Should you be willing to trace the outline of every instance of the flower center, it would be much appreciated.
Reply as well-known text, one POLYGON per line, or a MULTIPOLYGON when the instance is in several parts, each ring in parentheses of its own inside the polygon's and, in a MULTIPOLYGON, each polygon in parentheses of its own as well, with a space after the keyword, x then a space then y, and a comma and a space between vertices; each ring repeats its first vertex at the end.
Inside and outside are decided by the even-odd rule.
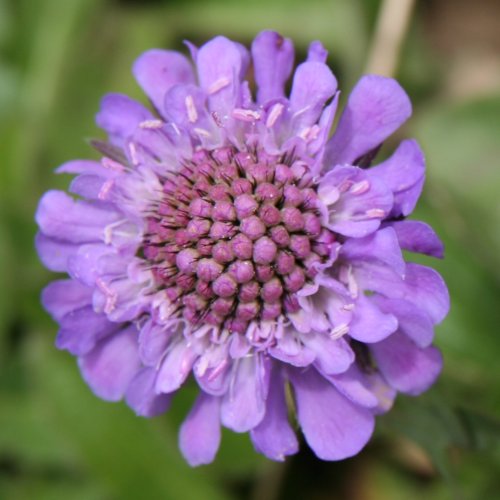
POLYGON ((167 297, 185 319, 195 327, 207 323, 235 332, 244 333, 250 321, 271 320, 298 308, 295 295, 317 272, 316 265, 326 260, 335 237, 332 232, 322 227, 318 213, 316 189, 308 167, 301 161, 259 153, 239 152, 231 148, 221 148, 210 152, 200 151, 180 171, 162 179, 163 195, 156 214, 148 218, 143 253, 151 265, 157 285, 166 291, 167 297))

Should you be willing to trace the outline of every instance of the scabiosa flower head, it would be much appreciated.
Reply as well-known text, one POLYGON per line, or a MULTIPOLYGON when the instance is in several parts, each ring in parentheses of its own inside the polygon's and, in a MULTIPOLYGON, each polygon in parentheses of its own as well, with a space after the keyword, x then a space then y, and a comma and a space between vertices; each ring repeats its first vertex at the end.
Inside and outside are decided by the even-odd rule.
POLYGON ((430 268, 404 261, 401 249, 441 257, 442 245, 426 223, 404 220, 414 209, 424 181, 424 158, 416 141, 404 140, 389 159, 371 167, 377 148, 412 114, 409 99, 396 80, 367 75, 354 87, 332 137, 328 138, 338 101, 337 81, 325 63, 327 52, 319 42, 312 42, 306 60, 294 71, 289 96, 284 89, 294 67, 293 43, 273 32, 263 32, 253 41, 250 53, 239 44, 219 36, 199 48, 190 45, 192 62, 177 52, 151 49, 134 62, 133 74, 153 104, 151 110, 124 95, 112 94, 103 98, 96 123, 107 132, 108 140, 93 142, 102 155, 101 161, 77 160, 62 165, 57 172, 78 174, 69 187, 76 199, 59 190, 46 193, 39 204, 37 246, 41 259, 49 269, 68 273, 69 279, 52 282, 43 293, 43 304, 60 325, 56 345, 76 355, 84 379, 98 396, 111 401, 123 399, 140 415, 150 417, 166 411, 173 395, 192 374, 200 394, 180 430, 180 449, 191 465, 211 462, 219 446, 221 424, 237 432, 249 432, 256 449, 275 461, 298 451, 298 441, 287 415, 292 403, 304 438, 320 459, 337 460, 357 454, 373 433, 374 416, 389 409, 397 391, 416 395, 431 386, 442 367, 440 354, 431 344, 434 326, 446 316, 449 299, 442 278, 430 268), (252 66, 256 91, 245 78, 252 66))

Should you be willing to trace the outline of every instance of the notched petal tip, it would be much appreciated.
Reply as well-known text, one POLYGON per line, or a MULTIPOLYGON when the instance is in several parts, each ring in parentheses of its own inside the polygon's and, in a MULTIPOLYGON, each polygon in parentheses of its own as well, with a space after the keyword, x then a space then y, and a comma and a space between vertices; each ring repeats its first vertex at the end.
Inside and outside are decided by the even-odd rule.
POLYGON ((145 52, 134 62, 132 70, 134 76, 141 87, 151 100, 160 113, 163 114, 163 103, 166 92, 174 85, 180 83, 186 84, 195 83, 193 69, 188 59, 183 55, 175 51, 171 51, 158 49, 152 49, 145 52))
POLYGON ((263 419, 260 424, 251 430, 251 438, 256 450, 262 453, 272 460, 280 461, 284 461, 286 456, 297 453, 299 445, 295 433, 288 420, 288 413, 285 396, 284 381, 275 365, 271 377, 269 393, 266 403, 266 412, 263 419))
POLYGON ((146 417, 150 418, 161 414, 167 411, 170 404, 171 398, 171 394, 157 394, 154 389, 155 382, 157 371, 153 368, 144 368, 135 375, 128 387, 125 396, 128 406, 132 408, 138 416, 146 417))
POLYGON ((96 124, 108 133, 112 142, 118 145, 122 145, 127 138, 132 135, 141 122, 154 118, 150 111, 141 104, 125 95, 119 94, 108 94, 101 99, 100 108, 96 116, 96 124))
POLYGON ((337 129, 327 145, 326 165, 351 163, 376 147, 394 132, 411 116, 412 108, 409 97, 397 81, 391 78, 375 75, 366 75, 360 79, 350 94, 346 107, 340 119, 337 129))
POLYGON ((290 107, 294 116, 295 126, 309 126, 315 123, 319 118, 325 104, 335 93, 337 89, 337 81, 330 68, 321 62, 315 61, 308 61, 298 66, 295 72, 290 97, 290 107))
POLYGON ((220 420, 219 416, 220 406, 220 399, 201 392, 189 414, 181 426, 179 434, 179 446, 182 453, 185 458, 191 466, 197 466, 211 463, 214 459, 219 447, 221 437, 220 420))
POLYGON ((42 233, 49 237, 55 238, 70 243, 81 243, 102 241, 104 237, 104 229, 106 225, 117 220, 118 216, 117 212, 96 204, 92 204, 83 200, 75 200, 64 191, 52 190, 44 194, 40 201, 35 215, 35 219, 42 233))
POLYGON ((374 428, 374 417, 372 412, 353 403, 338 392, 330 382, 326 380, 313 369, 309 369, 304 371, 290 370, 290 378, 293 385, 297 403, 298 419, 307 442, 319 458, 325 460, 339 460, 353 456, 360 452, 372 435, 374 428))
POLYGON ((425 157, 417 141, 412 139, 408 139, 402 141, 396 150, 388 159, 366 171, 368 177, 372 179, 376 178, 383 182, 394 193, 394 204, 390 213, 391 217, 407 216, 413 211, 420 196, 425 180, 425 157))
POLYGON ((307 61, 314 61, 324 63, 326 63, 328 52, 327 50, 320 41, 314 41, 309 45, 307 61))
POLYGON ((424 254, 438 258, 444 258, 444 246, 432 227, 425 223, 420 221, 414 221, 406 220, 392 223, 391 225, 396 232, 400 246, 404 249, 410 251, 424 254))
POLYGON ((135 326, 131 326, 99 342, 93 350, 88 354, 79 358, 78 361, 82 376, 94 393, 101 398, 108 401, 118 401, 123 398, 130 383, 140 368, 136 337, 137 333, 135 326))
POLYGON ((91 303, 92 293, 92 289, 83 285, 76 281, 71 279, 63 279, 53 281, 46 286, 43 290, 41 296, 42 305, 56 321, 59 321, 68 313, 91 303))
POLYGON ((67 272, 67 267, 68 259, 77 252, 78 246, 56 239, 45 236, 42 232, 38 232, 35 238, 35 246, 40 259, 42 262, 49 270, 57 272, 67 272))
POLYGON ((372 344, 371 348, 380 370, 384 377, 390 385, 399 391, 407 394, 416 396, 427 390, 436 380, 441 371, 443 360, 440 351, 434 347, 419 348, 414 342, 404 335, 398 332, 377 344, 372 344))
POLYGON ((230 383, 230 387, 222 400, 221 409, 221 420, 223 425, 237 432, 246 432, 258 425, 263 419, 265 412, 265 404, 269 387, 269 366, 270 362, 261 355, 253 355, 253 356, 242 358, 234 363, 233 379, 230 383))
POLYGON ((291 40, 283 37, 278 33, 273 31, 263 31, 254 39, 251 49, 254 66, 255 76, 258 89, 258 102, 264 104, 274 99, 278 99, 284 97, 284 86, 292 71, 294 58, 294 48, 291 40))
POLYGON ((209 95, 209 108, 222 116, 230 116, 231 111, 236 107, 241 100, 241 82, 248 68, 249 58, 247 51, 244 47, 222 36, 218 36, 202 46, 197 53, 196 61, 200 87, 209 95))

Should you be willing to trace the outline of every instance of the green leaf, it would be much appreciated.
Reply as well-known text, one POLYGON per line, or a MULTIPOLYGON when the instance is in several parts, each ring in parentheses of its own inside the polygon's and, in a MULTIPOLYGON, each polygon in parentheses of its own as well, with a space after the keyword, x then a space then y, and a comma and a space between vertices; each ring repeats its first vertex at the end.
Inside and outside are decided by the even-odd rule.
POLYGON ((115 497, 120 499, 157 498, 176 500, 180 498, 201 498, 209 500, 222 500, 230 498, 215 484, 214 479, 207 475, 204 469, 192 469, 184 461, 177 448, 176 429, 169 428, 162 418, 152 420, 136 417, 131 410, 122 404, 112 404, 101 401, 92 394, 81 378, 73 360, 65 353, 57 352, 45 342, 37 346, 36 373, 51 417, 62 435, 74 448, 91 475, 115 497))
POLYGON ((429 198, 436 210, 440 211, 454 237, 469 248, 479 262, 485 259, 489 265, 489 271, 500 278, 500 200, 498 189, 500 182, 500 114, 500 95, 493 96, 460 104, 444 105, 428 110, 412 126, 421 142, 428 159, 428 175, 431 185, 429 198))
POLYGON ((399 397, 397 403, 390 413, 384 416, 381 422, 382 427, 388 426, 409 438, 420 445, 430 454, 435 464, 445 476, 452 477, 453 473, 450 466, 448 454, 451 446, 467 447, 470 443, 470 438, 466 428, 458 413, 450 407, 448 401, 434 389, 427 394, 416 399, 403 396, 399 397))
POLYGON ((468 428, 470 433, 472 446, 479 451, 485 451, 494 454, 499 461, 500 459, 500 419, 485 415, 469 410, 463 410, 461 413, 461 417, 464 423, 468 428))

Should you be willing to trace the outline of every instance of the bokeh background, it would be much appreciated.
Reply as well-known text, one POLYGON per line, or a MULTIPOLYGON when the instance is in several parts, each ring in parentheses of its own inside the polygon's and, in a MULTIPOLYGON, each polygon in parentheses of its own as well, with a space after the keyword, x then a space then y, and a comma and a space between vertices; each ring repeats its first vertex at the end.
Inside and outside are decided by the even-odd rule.
MULTIPOLYGON (((329 62, 346 94, 370 63, 383 65, 385 51, 378 49, 379 63, 373 63, 374 39, 383 42, 385 34, 378 23, 381 0, 149 0, 0 0, 0 499, 119 500, 123 499, 254 500, 303 499, 380 500, 421 499, 500 499, 500 3, 496 0, 417 0, 403 37, 393 70, 414 102, 414 116, 398 135, 418 138, 428 158, 428 177, 422 201, 414 217, 431 223, 446 243, 446 259, 437 262, 423 261, 436 267, 448 281, 453 305, 449 317, 438 327, 436 343, 444 352, 445 370, 437 385, 422 398, 399 397, 393 411, 379 419, 375 436, 361 455, 337 464, 318 461, 303 443, 301 453, 282 464, 274 464, 254 452, 248 436, 224 432, 221 450, 213 465, 192 470, 184 463, 177 449, 177 429, 194 397, 193 387, 182 391, 169 414, 152 420, 139 419, 123 404, 108 404, 94 397, 80 378, 74 358, 53 348, 56 326, 39 305, 40 290, 52 277, 39 263, 32 244, 36 229, 33 218, 39 196, 49 188, 66 188, 69 178, 51 173, 60 164, 72 158, 97 157, 85 140, 100 135, 92 121, 102 95, 113 90, 144 99, 129 72, 133 60, 146 48, 161 47, 183 50, 183 39, 199 43, 221 33, 247 44, 260 29, 272 28, 295 40, 299 61, 311 40, 320 39, 330 51, 329 62)), ((388 27, 405 24, 396 12, 388 27)))

